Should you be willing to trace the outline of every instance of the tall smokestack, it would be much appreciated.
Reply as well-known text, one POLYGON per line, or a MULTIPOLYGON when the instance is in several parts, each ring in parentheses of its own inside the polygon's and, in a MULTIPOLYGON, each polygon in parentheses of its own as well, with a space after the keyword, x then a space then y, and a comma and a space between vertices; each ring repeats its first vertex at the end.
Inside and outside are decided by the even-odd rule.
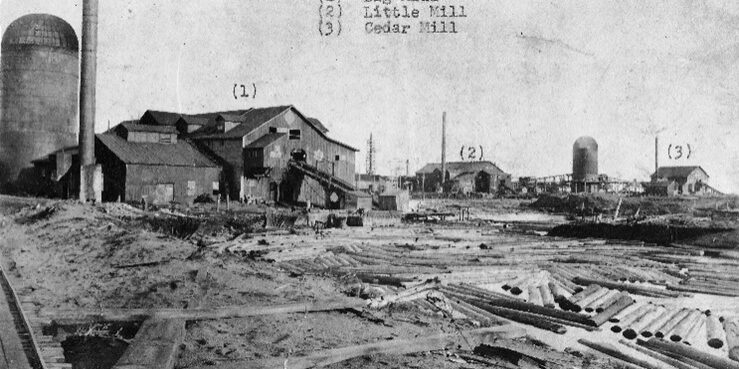
POLYGON ((95 129, 95 111, 96 69, 98 18, 98 0, 83 0, 82 13, 81 57, 80 104, 79 118, 80 122, 79 136, 80 166, 80 201, 85 202, 90 198, 94 198, 92 194, 94 166, 96 163, 94 153, 95 129))
POLYGON ((442 176, 441 183, 443 185, 445 184, 446 170, 446 112, 443 112, 442 121, 442 137, 441 160, 441 172, 442 176))
POLYGON ((659 162, 658 158, 659 154, 659 143, 658 136, 655 136, 655 160, 655 172, 656 174, 659 168, 659 162))

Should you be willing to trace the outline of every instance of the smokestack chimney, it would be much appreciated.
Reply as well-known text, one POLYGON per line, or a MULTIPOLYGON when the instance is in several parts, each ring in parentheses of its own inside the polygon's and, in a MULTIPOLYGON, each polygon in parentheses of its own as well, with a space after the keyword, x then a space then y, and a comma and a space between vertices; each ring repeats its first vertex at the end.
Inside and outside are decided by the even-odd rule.
POLYGON ((441 172, 442 176, 441 183, 443 185, 445 184, 446 170, 446 112, 443 112, 442 121, 442 131, 441 166, 441 172))
POLYGON ((82 9, 82 18, 80 92, 79 99, 80 109, 79 113, 80 125, 79 133, 80 169, 80 201, 85 202, 90 198, 94 198, 92 193, 96 160, 94 154, 95 130, 95 112, 96 66, 98 18, 98 0, 83 0, 82 9))
POLYGON ((657 173, 659 166, 659 162, 658 158, 659 154, 659 143, 658 136, 655 136, 655 172, 653 173, 657 173))

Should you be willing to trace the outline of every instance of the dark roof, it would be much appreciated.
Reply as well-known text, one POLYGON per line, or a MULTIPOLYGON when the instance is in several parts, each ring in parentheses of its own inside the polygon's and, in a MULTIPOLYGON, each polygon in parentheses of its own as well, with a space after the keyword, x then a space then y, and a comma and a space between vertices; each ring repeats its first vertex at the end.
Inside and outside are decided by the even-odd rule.
POLYGON ((180 119, 182 120, 189 125, 198 125, 203 126, 207 125, 212 122, 211 121, 208 117, 204 117, 187 115, 182 115, 180 119))
POLYGON ((701 170, 704 174, 708 175, 702 167, 698 166, 669 166, 667 167, 659 167, 657 171, 653 176, 659 178, 674 178, 678 177, 680 178, 687 177, 696 170, 701 170))
POLYGON ((265 148, 287 135, 283 133, 271 133, 266 135, 265 135, 246 146, 245 148, 249 149, 258 148, 265 148))
POLYGON ((182 141, 172 144, 148 143, 130 142, 112 134, 99 134, 95 137, 116 156, 122 161, 127 164, 155 165, 170 166, 205 167, 217 167, 218 165, 213 162, 187 142, 182 141))
POLYGON ((175 134, 178 132, 174 126, 162 125, 147 125, 129 122, 125 122, 120 125, 130 132, 147 132, 166 133, 170 133, 175 134))
POLYGON ((163 111, 147 110, 143 115, 149 114, 155 121, 157 125, 174 126, 181 116, 179 113, 167 112, 163 111))
POLYGON ((306 119, 317 129, 323 133, 327 133, 329 131, 328 130, 319 119, 315 118, 310 118, 310 117, 306 119))
POLYGON ((78 52, 78 39, 73 27, 61 18, 47 14, 30 14, 21 17, 12 22, 4 32, 2 40, 2 48, 30 46, 43 46, 64 49, 75 52, 78 52))
POLYGON ((246 121, 245 114, 221 114, 218 116, 224 120, 224 121, 233 122, 237 122, 241 123, 246 121))
POLYGON ((271 120, 288 109, 292 109, 303 119, 316 129, 323 138, 332 143, 339 145, 355 152, 359 150, 341 142, 330 138, 326 135, 327 129, 318 119, 306 117, 294 107, 290 105, 280 106, 227 111, 196 114, 182 114, 160 111, 148 110, 145 114, 150 114, 159 125, 175 125, 178 120, 182 118, 186 120, 195 118, 199 123, 206 121, 201 128, 191 133, 189 136, 195 139, 239 139, 271 120), (215 124, 215 119, 220 116, 229 121, 241 122, 241 124, 226 132, 220 132, 215 124))
POLYGON ((251 110, 251 109, 232 110, 201 113, 191 114, 182 114, 182 116, 190 117, 203 118, 212 121, 214 121, 216 117, 223 114, 234 115, 242 115, 251 110))
MULTIPOLYGON (((205 127, 195 133, 194 138, 207 138, 230 139, 241 138, 272 119, 281 113, 291 108, 290 106, 276 106, 278 107, 259 108, 251 109, 238 116, 238 121, 242 123, 227 132, 221 132, 214 126, 205 127)), ((235 114, 229 112, 218 114, 223 117, 227 116, 231 119, 235 114)))
MULTIPOLYGON (((495 164, 489 161, 477 161, 473 162, 452 162, 446 163, 446 169, 450 174, 451 178, 463 173, 484 171, 488 171, 492 168, 502 173, 505 173, 495 164)), ((441 163, 429 163, 415 173, 420 174, 428 174, 432 173, 436 170, 441 170, 441 163)))
POLYGON ((147 110, 144 115, 149 114, 154 120, 156 125, 174 126, 182 118, 187 124, 204 126, 213 125, 217 117, 221 115, 242 115, 251 110, 252 109, 246 110, 234 110, 218 112, 214 112, 191 114, 182 114, 174 112, 151 110, 147 110))

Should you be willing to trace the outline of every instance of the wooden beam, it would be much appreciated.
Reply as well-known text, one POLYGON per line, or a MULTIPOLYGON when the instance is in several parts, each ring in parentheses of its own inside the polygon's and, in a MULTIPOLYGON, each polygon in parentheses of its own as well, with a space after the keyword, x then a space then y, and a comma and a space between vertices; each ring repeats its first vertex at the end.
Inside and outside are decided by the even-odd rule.
POLYGON ((57 324, 64 325, 84 324, 94 322, 141 321, 153 316, 162 319, 201 320, 212 320, 234 318, 241 318, 253 316, 315 312, 341 310, 365 307, 366 301, 357 299, 339 299, 322 301, 276 305, 260 306, 247 305, 243 306, 233 306, 214 308, 184 309, 109 309, 48 312, 50 311, 41 312, 45 317, 52 318, 57 324))
POLYGON ((185 320, 171 320, 149 319, 142 324, 134 339, 112 369, 170 369, 174 367, 176 360, 179 348, 184 338, 185 332, 185 320))

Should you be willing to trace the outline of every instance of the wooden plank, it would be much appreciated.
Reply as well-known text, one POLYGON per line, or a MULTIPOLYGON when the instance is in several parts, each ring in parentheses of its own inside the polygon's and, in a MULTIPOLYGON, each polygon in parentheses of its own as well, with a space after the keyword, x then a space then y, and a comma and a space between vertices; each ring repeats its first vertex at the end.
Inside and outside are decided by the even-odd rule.
POLYGON ((70 325, 104 321, 110 322, 131 321, 141 321, 153 316, 162 319, 207 320, 251 317, 252 316, 315 312, 350 309, 366 306, 365 300, 355 299, 339 299, 322 301, 276 305, 260 306, 249 305, 214 308, 182 309, 113 309, 43 312, 44 316, 53 317, 56 324, 65 325, 70 325))
POLYGON ((142 324, 132 343, 113 367, 113 369, 155 369, 159 368, 164 369, 170 369, 174 367, 176 360, 176 356, 185 334, 185 320, 171 320, 149 319, 142 324))
MULTIPOLYGON (((29 369, 31 368, 23 348, 22 342, 15 328, 15 323, 8 303, 1 287, 0 290, 0 317, 0 369, 29 369)), ((0 276, 1 279, 5 276, 0 276)))

